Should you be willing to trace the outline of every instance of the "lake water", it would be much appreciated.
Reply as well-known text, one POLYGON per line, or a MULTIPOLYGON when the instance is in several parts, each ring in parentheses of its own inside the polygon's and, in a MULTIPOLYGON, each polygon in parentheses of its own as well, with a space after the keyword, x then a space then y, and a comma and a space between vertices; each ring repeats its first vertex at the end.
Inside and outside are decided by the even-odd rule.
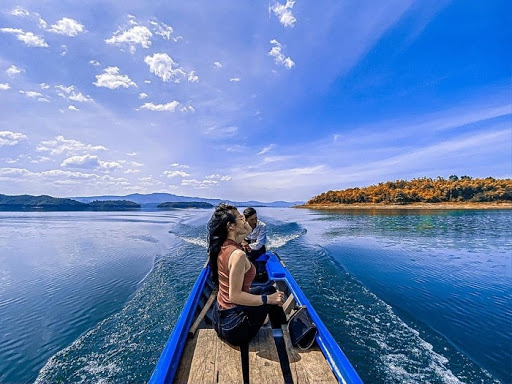
MULTIPOLYGON (((268 225, 269 248, 278 252, 364 381, 370 383, 512 383, 512 211, 355 211, 335 212, 269 208, 259 208, 259 215, 268 225)), ((42 213, 0 212, 0 382, 144 382, 148 379, 195 280, 206 259, 206 226, 211 210, 176 210, 172 211, 42 213)))

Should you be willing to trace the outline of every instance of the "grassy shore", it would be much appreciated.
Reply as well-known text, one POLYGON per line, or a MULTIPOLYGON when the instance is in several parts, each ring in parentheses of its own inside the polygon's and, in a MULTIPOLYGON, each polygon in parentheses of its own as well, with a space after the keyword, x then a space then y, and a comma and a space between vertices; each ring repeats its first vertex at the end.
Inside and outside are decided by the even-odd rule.
POLYGON ((416 209, 425 210, 461 210, 496 209, 512 209, 512 202, 485 202, 481 203, 469 202, 465 202, 461 203, 413 203, 404 205, 386 204, 373 204, 369 203, 355 204, 306 204, 294 207, 296 208, 301 208, 325 210, 339 210, 354 209, 391 210, 412 210, 416 209))

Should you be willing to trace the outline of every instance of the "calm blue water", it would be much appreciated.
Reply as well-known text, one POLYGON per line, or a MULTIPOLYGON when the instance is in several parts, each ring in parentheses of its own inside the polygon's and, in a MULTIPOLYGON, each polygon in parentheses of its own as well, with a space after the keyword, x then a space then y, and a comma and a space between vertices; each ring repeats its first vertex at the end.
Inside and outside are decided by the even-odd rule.
MULTIPOLYGON (((512 211, 429 211, 331 212, 288 209, 260 208, 260 215, 268 226, 270 247, 279 253, 362 378, 369 383, 512 383, 512 211)), ((0 382, 143 382, 148 379, 193 284, 206 259, 205 224, 211 212, 207 210, 182 210, 165 212, 109 213, 88 212, 70 213, 0 213, 0 382)))

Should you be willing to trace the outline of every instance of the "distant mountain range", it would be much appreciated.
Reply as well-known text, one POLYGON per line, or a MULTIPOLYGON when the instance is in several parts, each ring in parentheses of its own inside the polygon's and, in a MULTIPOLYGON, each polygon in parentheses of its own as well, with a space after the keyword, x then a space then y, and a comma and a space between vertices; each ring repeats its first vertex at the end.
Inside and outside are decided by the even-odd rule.
POLYGON ((143 207, 156 207, 158 204, 168 202, 204 202, 216 205, 221 202, 232 204, 238 207, 246 207, 250 206, 257 207, 287 207, 304 204, 304 201, 295 201, 291 202, 281 201, 268 202, 250 201, 232 201, 217 199, 211 199, 196 197, 192 197, 182 196, 166 193, 138 194, 139 193, 122 196, 105 196, 77 197, 71 197, 69 198, 80 202, 87 203, 94 201, 119 200, 125 200, 134 202, 139 204, 143 207))

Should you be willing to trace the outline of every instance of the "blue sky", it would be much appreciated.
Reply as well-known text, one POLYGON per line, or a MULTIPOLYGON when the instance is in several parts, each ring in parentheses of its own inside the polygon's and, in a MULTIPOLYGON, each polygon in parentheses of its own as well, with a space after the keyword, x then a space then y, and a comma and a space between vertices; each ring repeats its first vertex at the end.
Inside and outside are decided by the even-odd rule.
POLYGON ((510 178, 512 174, 512 2, 508 1, 314 1, 106 1, 48 0, 20 1, 2 0, 0 8, 0 193, 69 196, 166 192, 182 195, 239 200, 306 200, 327 190, 370 185, 389 180, 458 175, 510 178))

